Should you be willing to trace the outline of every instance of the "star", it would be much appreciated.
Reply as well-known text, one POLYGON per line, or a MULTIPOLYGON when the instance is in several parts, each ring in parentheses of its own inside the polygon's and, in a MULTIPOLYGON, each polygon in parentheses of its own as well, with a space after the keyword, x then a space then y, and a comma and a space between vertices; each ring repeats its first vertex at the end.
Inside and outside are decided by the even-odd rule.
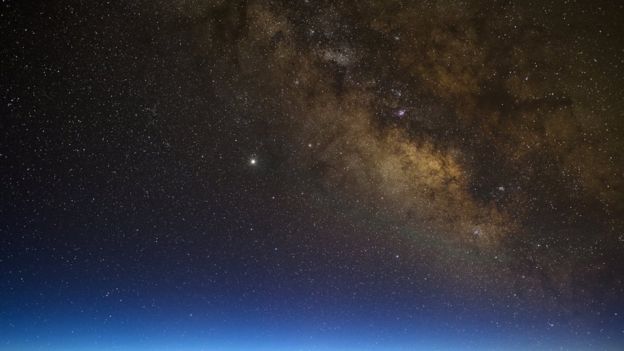
POLYGON ((395 116, 401 118, 405 116, 407 111, 406 109, 400 109, 395 112, 395 116))
POLYGON ((253 157, 252 157, 249 162, 249 163, 251 166, 255 166, 257 163, 257 159, 253 157))

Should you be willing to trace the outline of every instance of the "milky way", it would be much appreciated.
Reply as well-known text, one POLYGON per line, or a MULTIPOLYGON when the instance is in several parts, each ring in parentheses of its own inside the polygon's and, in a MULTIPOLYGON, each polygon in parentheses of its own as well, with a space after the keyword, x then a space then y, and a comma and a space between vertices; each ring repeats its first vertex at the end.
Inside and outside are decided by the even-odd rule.
MULTIPOLYGON (((71 273, 77 265, 62 266, 67 254, 120 285, 142 275, 147 285, 126 290, 149 299, 152 284, 179 291, 192 310, 211 311, 201 300, 219 301, 219 296, 236 296, 247 305, 237 316, 275 304, 287 314, 319 309, 308 319, 337 321, 326 308, 349 320, 358 319, 356 310, 369 310, 365 317, 384 325, 386 314, 420 322, 427 305, 442 306, 429 314, 474 322, 484 310, 490 326, 521 335, 547 330, 587 338, 586 347, 608 349, 622 341, 624 232, 624 151, 622 6, 612 3, 549 2, 530 4, 477 1, 202 1, 178 0, 89 9, 87 5, 7 6, 14 19, 9 24, 15 44, 3 51, 3 67, 8 67, 2 98, 9 118, 4 122, 2 156, 9 172, 2 178, 8 201, 2 207, 3 232, 14 235, 5 249, 4 287, 19 295, 16 271, 43 275, 40 262, 19 258, 23 248, 37 247, 71 273), (119 274, 108 262, 92 263, 98 252, 120 259, 119 274), (157 270, 171 264, 178 268, 162 281, 157 270), (120 258, 119 248, 133 259, 120 258)), ((75 272, 72 284, 88 279, 75 272)), ((33 290, 48 293, 52 282, 33 290)), ((13 311, 2 320, 13 325, 13 311)))
POLYGON ((594 280, 617 270, 617 261, 596 252, 621 248, 622 214, 622 128, 620 105, 618 40, 602 34, 601 46, 587 47, 591 37, 602 33, 584 24, 581 18, 568 19, 554 7, 524 8, 506 4, 458 4, 447 3, 408 5, 401 2, 327 3, 292 4, 259 1, 242 4, 221 3, 180 6, 198 35, 196 53, 201 58, 223 62, 212 74, 230 74, 234 79, 216 83, 215 89, 234 101, 244 95, 243 113, 249 113, 259 105, 269 109, 271 123, 280 125, 267 132, 289 140, 288 166, 311 171, 323 186, 336 191, 403 229, 414 240, 436 240, 435 260, 471 279, 489 280, 499 291, 528 290, 537 300, 553 293, 565 300, 590 286, 616 300, 622 284, 618 278, 605 284, 617 286, 616 290, 606 290, 594 280), (577 27, 578 37, 567 37, 564 26, 577 27))

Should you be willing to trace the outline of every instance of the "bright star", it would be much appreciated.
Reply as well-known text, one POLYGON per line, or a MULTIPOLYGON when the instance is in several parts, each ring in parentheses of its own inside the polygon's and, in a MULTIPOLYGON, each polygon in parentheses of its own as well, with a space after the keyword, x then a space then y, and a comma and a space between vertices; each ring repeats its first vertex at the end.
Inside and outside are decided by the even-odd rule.
POLYGON ((407 111, 406 109, 400 109, 396 111, 395 112, 395 116, 401 118, 405 116, 407 111))
POLYGON ((256 158, 251 158, 250 161, 250 165, 256 165, 257 163, 257 162, 256 158))

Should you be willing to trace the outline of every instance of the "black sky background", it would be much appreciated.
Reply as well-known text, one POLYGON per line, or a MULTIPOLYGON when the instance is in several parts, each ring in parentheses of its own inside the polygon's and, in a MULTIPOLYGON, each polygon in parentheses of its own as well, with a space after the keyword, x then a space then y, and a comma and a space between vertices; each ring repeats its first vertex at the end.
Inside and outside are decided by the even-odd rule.
MULTIPOLYGON (((366 324, 398 330, 431 319, 461 331, 461 322, 523 335, 572 334, 597 348, 622 342, 623 163, 621 4, 559 3, 519 4, 472 2, 464 6, 437 1, 434 5, 369 2, 194 1, 113 3, 8 1, 2 4, 1 94, 0 320, 13 337, 44 331, 61 312, 68 320, 81 309, 95 325, 110 314, 158 310, 160 320, 180 313, 217 315, 224 320, 260 316, 278 325, 300 319, 323 323, 366 324), (28 333, 19 327, 36 320, 28 333), (126 303, 111 303, 111 293, 126 303)), ((389 332, 389 340, 403 338, 389 332)))

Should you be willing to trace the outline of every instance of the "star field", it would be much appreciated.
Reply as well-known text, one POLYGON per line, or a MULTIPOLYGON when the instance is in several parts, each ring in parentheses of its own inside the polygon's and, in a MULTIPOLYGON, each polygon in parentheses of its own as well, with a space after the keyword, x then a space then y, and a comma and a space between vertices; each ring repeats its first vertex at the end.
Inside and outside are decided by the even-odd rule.
POLYGON ((0 110, 2 114, 0 152, 0 350, 620 350, 624 345, 624 151, 622 6, 616 2, 556 1, 516 3, 505 1, 421 1, 144 0, 127 3, 88 3, 80 1, 2 2, 0 24, 5 44, 0 50, 0 110))

